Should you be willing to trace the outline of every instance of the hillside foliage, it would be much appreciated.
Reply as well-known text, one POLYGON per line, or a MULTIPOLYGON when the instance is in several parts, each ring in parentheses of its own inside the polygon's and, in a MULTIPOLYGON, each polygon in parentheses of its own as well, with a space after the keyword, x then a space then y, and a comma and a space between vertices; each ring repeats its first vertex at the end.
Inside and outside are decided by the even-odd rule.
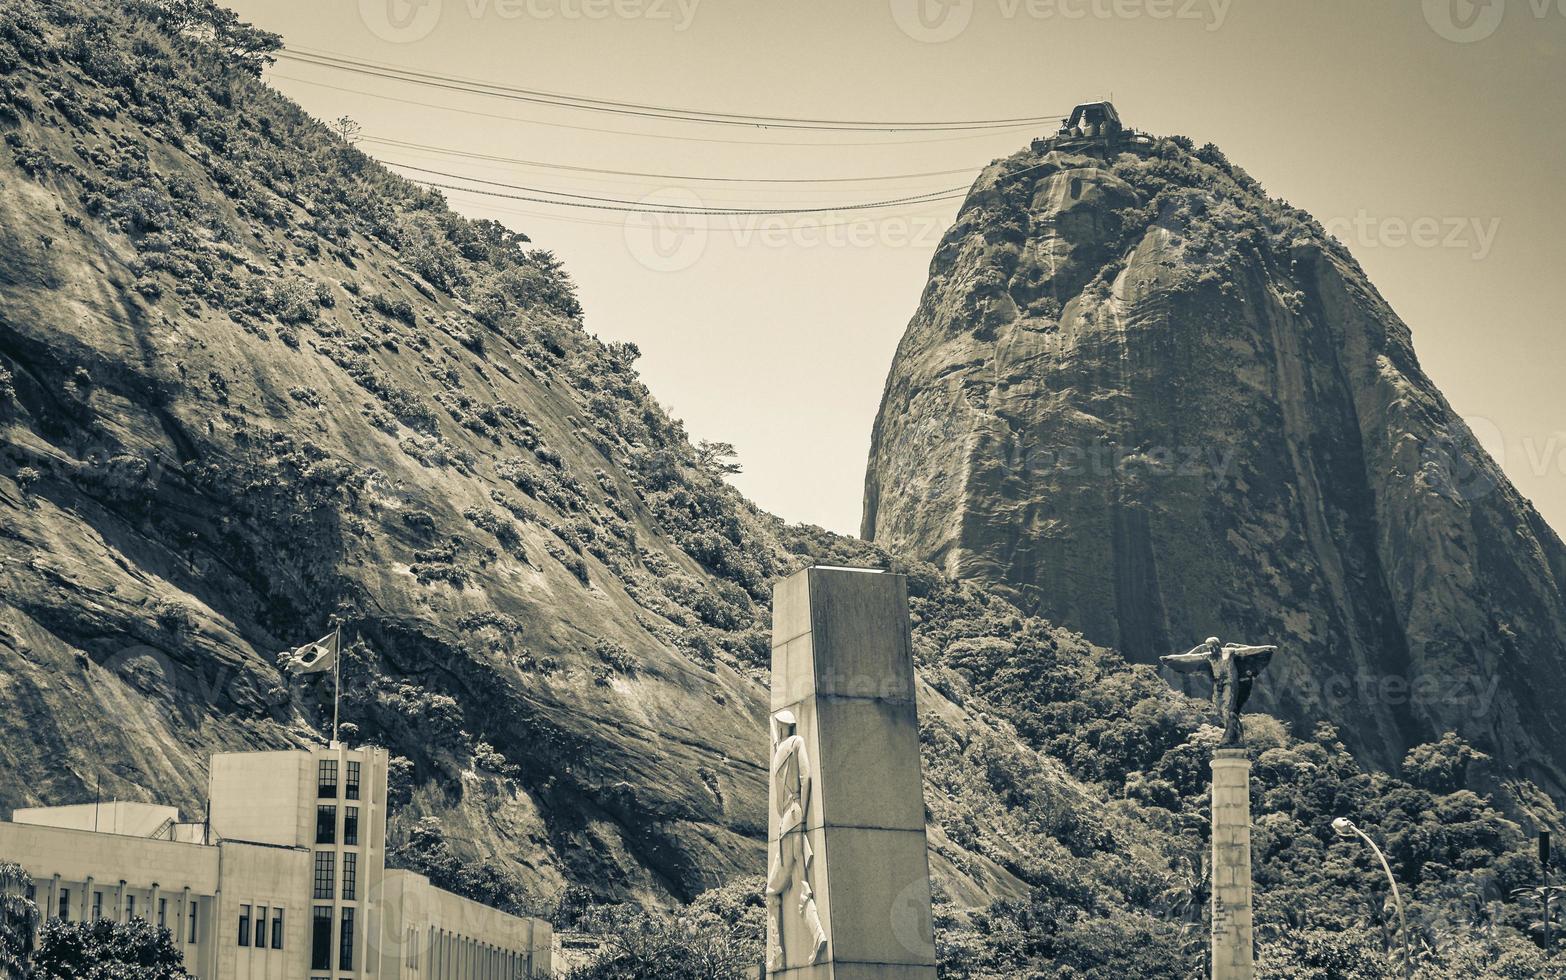
MULTIPOLYGON (((1207 759, 1218 736, 1202 704, 1177 694, 1157 675, 924 565, 813 527, 788 527, 755 509, 723 480, 737 465, 724 444, 695 445, 637 378, 635 345, 603 343, 587 332, 571 280, 555 257, 505 225, 459 217, 439 194, 394 175, 256 78, 278 41, 204 0, 90 6, 77 0, 0 0, 0 129, 21 179, 69 197, 135 255, 121 288, 141 315, 222 314, 243 330, 296 351, 307 344, 353 379, 365 418, 429 471, 492 471, 506 487, 463 513, 471 535, 438 536, 430 513, 373 514, 366 504, 379 475, 238 411, 224 376, 190 377, 246 451, 241 465, 191 462, 191 482, 229 505, 222 555, 252 571, 262 622, 279 635, 311 635, 331 617, 364 623, 371 638, 344 651, 344 718, 395 754, 393 797, 403 818, 389 856, 444 886, 518 912, 559 912, 514 873, 469 850, 430 808, 476 788, 522 785, 533 797, 653 825, 658 815, 588 783, 585 746, 548 717, 528 718, 529 745, 508 742, 499 667, 544 679, 561 668, 554 655, 529 645, 526 625, 497 613, 474 613, 448 625, 478 665, 455 681, 393 660, 397 624, 371 631, 364 597, 348 595, 335 568, 341 541, 384 519, 416 546, 408 571, 423 587, 459 591, 505 561, 562 567, 584 588, 611 574, 644 612, 645 629, 696 667, 766 676, 771 584, 809 561, 890 567, 909 576, 918 666, 928 689, 986 723, 967 729, 926 711, 922 733, 931 822, 949 842, 941 856, 978 876, 985 861, 1019 881, 1025 895, 976 907, 940 893, 937 940, 944 977, 1188 978, 1202 970, 1207 759), (579 476, 518 406, 477 397, 453 375, 433 399, 406 390, 377 365, 375 351, 416 351, 429 377, 446 377, 445 349, 480 353, 502 342, 524 356, 487 370, 527 372, 577 400, 576 433, 628 476, 579 476), (374 250, 394 252, 415 277, 374 292, 302 272, 321 254, 352 267, 374 250), (678 568, 637 536, 634 518, 645 514, 692 564, 678 568), (199 162, 204 181, 160 164, 153 143, 199 162), (455 426, 483 441, 483 456, 443 437, 455 426), (132 140, 109 119, 150 135, 132 140), (326 314, 348 310, 355 330, 326 314)), ((1485 758, 1454 737, 1414 749, 1399 775, 1365 770, 1328 726, 1303 734, 1256 715, 1252 731, 1258 932, 1264 974, 1301 980, 1392 977, 1400 939, 1375 858, 1331 833, 1331 818, 1347 814, 1383 845, 1411 903, 1411 941, 1424 976, 1566 977, 1566 954, 1542 951, 1535 910, 1513 896, 1539 879, 1527 834, 1485 795, 1485 758)), ((619 944, 583 978, 730 976, 760 958, 757 881, 741 878, 677 911, 604 904, 573 915, 619 944)), ((10 475, 29 494, 74 481, 120 511, 168 522, 143 460, 113 455, 88 471, 61 472, 39 457, 12 455, 10 475)), ((44 394, 0 356, 0 415, 22 406, 58 424, 89 418, 90 371, 44 394)), ((1125 179, 1175 208, 1195 151, 1172 143, 1125 179)), ((581 645, 606 689, 642 670, 636 651, 605 636, 581 645)), ((320 723, 331 705, 320 689, 283 693, 320 723)), ((188 629, 189 614, 173 603, 157 617, 171 638, 188 629)), ((301 384, 285 394, 305 412, 324 394, 301 384)), ((80 939, 46 932, 46 950, 80 939)), ((1280 235, 1297 217, 1279 209, 1280 235)))

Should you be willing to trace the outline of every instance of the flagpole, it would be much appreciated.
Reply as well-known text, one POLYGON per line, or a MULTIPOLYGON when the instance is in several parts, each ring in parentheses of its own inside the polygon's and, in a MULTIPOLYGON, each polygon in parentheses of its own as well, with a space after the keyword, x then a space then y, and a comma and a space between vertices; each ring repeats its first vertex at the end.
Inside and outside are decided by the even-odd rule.
POLYGON ((340 623, 336 629, 334 641, 335 653, 333 665, 334 683, 334 698, 332 736, 332 742, 335 747, 338 743, 340 691, 340 665, 342 656, 341 633, 340 623))

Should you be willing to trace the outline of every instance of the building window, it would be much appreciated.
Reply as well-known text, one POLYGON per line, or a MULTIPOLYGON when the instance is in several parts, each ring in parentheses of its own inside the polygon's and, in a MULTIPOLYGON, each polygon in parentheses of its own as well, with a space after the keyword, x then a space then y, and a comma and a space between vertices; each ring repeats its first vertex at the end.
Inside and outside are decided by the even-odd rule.
POLYGON ((338 762, 334 759, 323 759, 318 762, 318 798, 333 799, 337 798, 338 782, 338 762))
POLYGON ((354 909, 344 907, 341 911, 341 929, 339 959, 338 970, 343 971, 349 971, 353 970, 354 916, 354 909))
POLYGON ((351 852, 343 853, 342 885, 341 895, 342 901, 351 901, 356 899, 356 876, 357 854, 351 852))
POLYGON ((271 948, 277 950, 284 949, 284 910, 279 907, 275 907, 272 914, 271 937, 271 948))
POLYGON ((318 805, 317 810, 316 843, 321 844, 332 844, 336 842, 336 813, 337 809, 335 805, 318 805))
POLYGON ((103 893, 96 890, 93 894, 91 920, 96 921, 102 918, 103 893))
POLYGON ((330 970, 333 910, 331 906, 315 906, 313 912, 311 970, 330 970))
POLYGON ((188 943, 193 944, 198 943, 198 923, 197 919, 198 905, 192 900, 188 905, 188 914, 189 926, 188 943))
POLYGON ((167 900, 160 897, 158 901, 157 916, 158 926, 161 928, 166 928, 166 912, 167 900))
POLYGON ((127 922, 135 918, 135 912, 136 904, 134 895, 126 895, 126 920, 127 922))
POLYGON ((343 844, 347 846, 357 846, 359 842, 358 837, 358 822, 359 808, 355 806, 347 806, 345 809, 343 829, 343 844))
POLYGON ((347 761, 346 766, 346 775, 345 798, 351 800, 360 800, 360 781, 361 763, 357 761, 347 761))
POLYGON ((59 903, 58 918, 62 921, 69 921, 70 909, 70 889, 61 888, 59 892, 59 903))
POLYGON ((267 934, 268 906, 261 905, 257 907, 252 927, 253 945, 258 949, 265 949, 267 945, 267 934))
POLYGON ((240 904, 239 909, 238 945, 242 947, 248 947, 250 943, 251 906, 247 904, 240 904))
POLYGON ((334 897, 335 853, 328 851, 321 851, 315 853, 314 884, 313 897, 317 899, 330 899, 334 897))

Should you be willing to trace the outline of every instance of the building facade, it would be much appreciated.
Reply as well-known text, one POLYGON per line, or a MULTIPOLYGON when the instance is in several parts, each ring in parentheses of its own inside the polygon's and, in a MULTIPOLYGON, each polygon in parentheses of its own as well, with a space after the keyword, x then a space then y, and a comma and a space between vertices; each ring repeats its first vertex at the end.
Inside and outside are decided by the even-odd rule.
POLYGON ((208 820, 186 823, 174 807, 125 802, 19 809, 0 828, 0 860, 14 860, 30 873, 40 916, 70 921, 142 918, 169 929, 190 973, 202 980, 508 980, 551 974, 551 927, 544 921, 514 916, 438 889, 417 873, 385 869, 387 754, 383 749, 333 746, 322 749, 218 754, 210 762, 208 820))

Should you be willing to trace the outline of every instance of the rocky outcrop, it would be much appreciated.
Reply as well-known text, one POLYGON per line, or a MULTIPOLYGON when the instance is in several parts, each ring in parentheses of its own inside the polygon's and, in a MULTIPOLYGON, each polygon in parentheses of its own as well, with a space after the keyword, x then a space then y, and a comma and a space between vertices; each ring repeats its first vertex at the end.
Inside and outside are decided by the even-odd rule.
POLYGON ((1511 485, 1418 365, 1408 331, 1344 249, 1307 216, 1273 200, 1214 148, 1163 140, 1149 150, 1115 156, 1020 153, 985 170, 933 259, 928 287, 893 360, 873 438, 866 484, 863 536, 930 560, 952 575, 992 585, 1022 606, 1144 662, 1211 636, 1282 646, 1253 704, 1302 724, 1330 719, 1362 755, 1391 768, 1410 746, 1452 729, 1559 797, 1566 792, 1566 562, 1562 541, 1511 485))
MULTIPOLYGON (((216 16, 215 27, 146 19, 167 6, 0 1, 0 720, 0 808, 114 798, 171 802, 199 815, 211 751, 318 744, 332 718, 329 680, 280 674, 276 654, 344 625, 343 720, 395 755, 390 853, 486 900, 547 914, 570 890, 663 906, 764 866, 770 585, 815 553, 836 562, 890 560, 861 543, 785 526, 742 500, 636 377, 634 345, 603 343, 586 332, 569 280, 552 257, 500 224, 462 220, 437 196, 390 174, 255 79, 237 54, 257 41, 214 8, 181 4, 183 14, 216 16), (434 839, 445 844, 403 854, 403 843, 434 839)), ((1025 801, 1044 796, 1085 812, 1105 809, 1106 791, 1081 783, 1002 723, 922 685, 933 865, 942 893, 959 904, 1026 897, 1047 869, 1136 862, 1151 876, 1173 835, 1119 815, 1104 824, 1141 850, 1057 844, 1025 801), (985 776, 1002 760, 1008 781, 985 776)), ((978 617, 1002 615, 967 593, 940 604, 978 617)), ((927 660, 939 618, 933 612, 918 628, 927 660)))

